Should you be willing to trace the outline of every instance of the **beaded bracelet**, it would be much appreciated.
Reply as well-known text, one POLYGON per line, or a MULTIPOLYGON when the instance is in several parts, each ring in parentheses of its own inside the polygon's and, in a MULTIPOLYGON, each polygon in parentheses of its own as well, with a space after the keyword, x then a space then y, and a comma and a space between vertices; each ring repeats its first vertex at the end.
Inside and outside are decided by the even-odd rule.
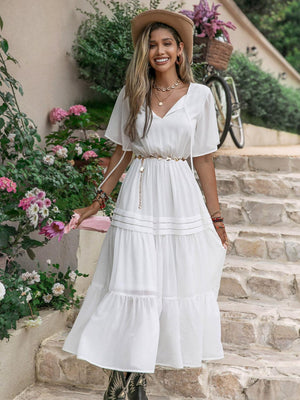
POLYGON ((97 199, 99 197, 105 201, 108 201, 109 197, 102 189, 98 189, 96 193, 97 193, 96 196, 97 199))
POLYGON ((97 192, 96 196, 93 200, 92 202, 98 202, 100 209, 101 209, 105 208, 106 204, 106 202, 109 198, 109 197, 102 189, 98 189, 97 192))
POLYGON ((214 223, 217 222, 222 222, 225 220, 221 217, 214 217, 216 218, 212 218, 212 220, 214 223))

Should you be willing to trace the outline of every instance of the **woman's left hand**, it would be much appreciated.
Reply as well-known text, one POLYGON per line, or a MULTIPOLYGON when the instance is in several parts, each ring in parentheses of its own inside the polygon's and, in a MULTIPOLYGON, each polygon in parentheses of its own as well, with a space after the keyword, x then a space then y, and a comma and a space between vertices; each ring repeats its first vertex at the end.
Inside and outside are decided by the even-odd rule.
POLYGON ((214 222, 214 226, 221 240, 223 246, 227 251, 227 249, 229 245, 229 241, 224 224, 222 223, 224 222, 214 222))

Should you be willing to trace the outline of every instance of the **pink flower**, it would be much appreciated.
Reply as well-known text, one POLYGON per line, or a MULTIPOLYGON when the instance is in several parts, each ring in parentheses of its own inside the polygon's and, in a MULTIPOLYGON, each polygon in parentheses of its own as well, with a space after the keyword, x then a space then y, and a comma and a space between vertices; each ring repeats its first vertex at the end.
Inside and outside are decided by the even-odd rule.
POLYGON ((57 151, 63 148, 63 146, 59 145, 57 145, 55 146, 50 150, 56 154, 57 151))
POLYGON ((71 106, 68 111, 68 115, 72 115, 73 114, 78 116, 82 114, 82 113, 86 113, 87 111, 86 107, 82 105, 73 105, 75 106, 71 106))
POLYGON ((44 206, 44 202, 42 200, 38 200, 36 203, 40 209, 41 208, 44 206))
POLYGON ((91 150, 89 151, 85 151, 87 152, 83 153, 82 158, 85 158, 83 159, 87 160, 90 158, 94 158, 99 156, 93 151, 91 150))
POLYGON ((44 203, 44 204, 47 208, 51 206, 51 200, 49 198, 45 198, 44 203))
POLYGON ((25 198, 24 198, 20 200, 18 207, 20 207, 24 210, 27 210, 30 206, 30 205, 34 203, 36 198, 33 196, 25 198))
POLYGON ((61 108, 54 108, 50 111, 49 115, 49 119, 51 123, 51 124, 55 124, 55 123, 60 121, 62 120, 68 116, 68 112, 61 108))
POLYGON ((44 199, 46 194, 44 191, 39 191, 37 195, 37 198, 40 199, 44 199))
POLYGON ((44 234, 47 238, 51 239, 54 237, 58 236, 58 241, 60 241, 61 240, 64 233, 64 228, 65 226, 63 222, 59 221, 54 221, 49 225, 47 225, 42 228, 41 229, 39 233, 40 234, 44 234))
POLYGON ((1 177, 0 180, 0 189, 5 190, 8 192, 12 192, 16 193, 16 183, 11 180, 10 179, 5 177, 1 177))

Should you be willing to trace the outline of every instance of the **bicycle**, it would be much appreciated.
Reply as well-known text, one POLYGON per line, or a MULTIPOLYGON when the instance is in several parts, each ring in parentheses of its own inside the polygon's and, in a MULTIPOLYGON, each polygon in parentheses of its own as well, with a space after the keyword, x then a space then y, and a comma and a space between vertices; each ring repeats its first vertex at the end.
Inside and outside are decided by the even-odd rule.
POLYGON ((194 70, 196 81, 203 83, 209 87, 214 97, 216 113, 220 139, 220 143, 217 148, 220 148, 224 142, 229 130, 229 132, 236 147, 243 148, 245 143, 244 134, 240 113, 241 109, 234 80, 230 75, 223 78, 213 66, 206 63, 200 63, 198 64, 194 64, 194 70))

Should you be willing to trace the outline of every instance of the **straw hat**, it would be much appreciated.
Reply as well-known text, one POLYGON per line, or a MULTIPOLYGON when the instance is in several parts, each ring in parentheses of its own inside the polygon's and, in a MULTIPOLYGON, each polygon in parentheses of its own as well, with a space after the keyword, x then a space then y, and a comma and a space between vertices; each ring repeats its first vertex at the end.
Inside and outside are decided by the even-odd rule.
POLYGON ((139 36, 148 25, 157 22, 163 23, 170 26, 176 30, 181 38, 184 44, 185 49, 190 63, 192 62, 193 54, 193 29, 194 25, 192 20, 186 16, 178 13, 165 10, 158 9, 154 9, 138 14, 131 22, 131 26, 133 45, 135 46, 139 36))

